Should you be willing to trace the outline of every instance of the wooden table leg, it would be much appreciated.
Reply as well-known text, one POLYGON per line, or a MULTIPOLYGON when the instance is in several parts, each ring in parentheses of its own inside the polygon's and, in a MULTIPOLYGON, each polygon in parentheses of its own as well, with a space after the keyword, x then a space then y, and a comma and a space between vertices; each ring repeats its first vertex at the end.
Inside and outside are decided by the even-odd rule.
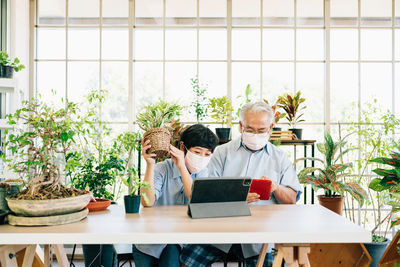
POLYGON ((22 249, 27 246, 15 245, 4 245, 0 246, 0 262, 2 266, 3 267, 18 267, 18 263, 17 262, 16 257, 14 257, 10 258, 10 254, 11 254, 15 255, 17 251, 22 250, 22 249))
POLYGON ((70 264, 66 255, 66 253, 63 245, 61 244, 53 244, 52 246, 56 255, 57 261, 59 265, 59 267, 69 267, 70 265, 70 264))
POLYGON ((258 261, 257 262, 256 267, 262 267, 264 263, 268 247, 268 245, 270 244, 267 243, 263 244, 261 251, 259 255, 258 261))
POLYGON ((49 267, 51 266, 51 262, 52 256, 51 249, 50 245, 44 245, 44 267, 49 267))
POLYGON ((26 248, 22 265, 22 267, 31 267, 33 264, 33 262, 36 250, 36 245, 28 245, 26 248))
POLYGON ((310 251, 310 246, 307 244, 276 244, 275 246, 277 250, 277 254, 274 260, 273 267, 280 267, 284 259, 285 263, 289 265, 289 267, 311 267, 308 258, 308 254, 310 251))

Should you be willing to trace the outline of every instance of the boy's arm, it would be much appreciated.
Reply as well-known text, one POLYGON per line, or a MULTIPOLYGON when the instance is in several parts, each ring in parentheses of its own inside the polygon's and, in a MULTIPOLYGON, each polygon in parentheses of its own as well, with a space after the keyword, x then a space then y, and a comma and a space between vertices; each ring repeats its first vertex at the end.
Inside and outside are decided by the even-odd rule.
POLYGON ((189 172, 186 167, 184 157, 185 157, 184 152, 171 145, 170 146, 170 150, 171 158, 176 166, 177 166, 180 172, 183 185, 185 193, 187 199, 190 199, 192 185, 193 181, 191 176, 189 172))
POLYGON ((155 161, 154 157, 157 155, 153 154, 147 154, 147 150, 151 147, 150 142, 148 139, 144 144, 142 140, 142 154, 147 164, 144 178, 143 180, 149 183, 151 186, 147 189, 141 189, 141 192, 146 195, 149 201, 148 202, 144 201, 144 198, 141 198, 141 203, 144 207, 148 207, 153 206, 155 201, 154 180, 154 173, 155 161))

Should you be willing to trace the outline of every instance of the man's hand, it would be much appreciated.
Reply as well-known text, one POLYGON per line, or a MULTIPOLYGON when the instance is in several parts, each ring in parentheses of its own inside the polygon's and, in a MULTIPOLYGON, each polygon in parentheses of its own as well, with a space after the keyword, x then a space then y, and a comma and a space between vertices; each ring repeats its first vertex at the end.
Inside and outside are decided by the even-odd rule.
POLYGON ((248 193, 247 198, 247 203, 256 202, 260 200, 260 195, 256 193, 248 193))
POLYGON ((277 190, 279 186, 279 184, 274 181, 273 181, 268 178, 264 176, 263 176, 259 179, 264 180, 270 180, 272 184, 271 185, 271 193, 277 190))
POLYGON ((171 158, 176 166, 180 169, 182 168, 186 168, 185 161, 185 156, 184 152, 178 149, 172 145, 170 145, 170 152, 171 158))
POLYGON ((147 164, 147 165, 152 166, 155 164, 155 160, 156 154, 152 153, 153 154, 148 154, 147 151, 151 148, 150 141, 151 140, 146 140, 145 143, 143 138, 141 142, 142 148, 142 155, 144 158, 147 164))

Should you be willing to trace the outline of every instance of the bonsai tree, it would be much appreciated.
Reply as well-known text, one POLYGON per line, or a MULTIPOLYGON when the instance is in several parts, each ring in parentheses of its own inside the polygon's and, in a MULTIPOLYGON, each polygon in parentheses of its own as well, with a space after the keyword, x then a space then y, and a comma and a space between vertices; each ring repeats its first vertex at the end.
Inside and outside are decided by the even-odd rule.
POLYGON ((207 117, 207 113, 208 107, 207 98, 206 93, 207 95, 207 86, 203 85, 200 84, 198 77, 194 77, 196 78, 191 78, 192 91, 195 97, 190 106, 194 109, 194 114, 195 112, 196 116, 197 123, 199 123, 204 119, 207 117))
POLYGON ((231 127, 232 125, 231 121, 233 120, 232 114, 234 110, 231 101, 225 96, 218 98, 213 98, 209 99, 209 106, 211 109, 211 117, 222 124, 222 127, 226 126, 231 127))
POLYGON ((337 142, 334 142, 331 136, 327 131, 324 137, 325 142, 317 144, 317 147, 320 153, 324 155, 324 159, 314 158, 302 158, 297 160, 296 163, 301 160, 309 160, 316 161, 322 164, 322 167, 308 167, 301 170, 298 176, 301 183, 305 184, 309 184, 313 186, 315 190, 323 189, 325 197, 338 197, 343 196, 346 191, 348 193, 359 202, 360 206, 362 206, 367 196, 365 191, 357 182, 345 182, 341 180, 350 174, 345 171, 352 167, 352 163, 345 163, 339 162, 343 157, 346 154, 350 151, 350 149, 342 150, 346 143, 347 136, 337 142))
POLYGON ((9 167, 23 178, 28 181, 26 189, 14 196, 13 198, 20 199, 49 199, 64 198, 89 193, 86 191, 73 188, 67 188, 62 184, 61 177, 62 170, 57 162, 60 156, 65 159, 65 155, 70 151, 78 125, 74 122, 73 117, 77 112, 77 105, 67 101, 66 108, 57 109, 37 99, 22 102, 22 108, 17 110, 14 114, 7 115, 8 123, 14 127, 13 131, 9 132, 5 130, 6 137, 5 142, 6 151, 9 151, 2 156, 9 154, 9 158, 4 160, 10 163, 9 167), (26 129, 17 128, 22 125, 26 126, 26 129))
POLYGON ((286 113, 286 119, 288 120, 288 124, 293 128, 295 128, 297 123, 305 121, 304 120, 300 118, 305 114, 303 113, 299 113, 307 107, 305 106, 300 107, 302 106, 301 105, 305 100, 305 99, 301 97, 301 91, 298 91, 295 95, 286 93, 285 92, 284 96, 279 96, 277 102, 276 107, 284 109, 286 113))
POLYGON ((18 58, 14 58, 14 60, 11 59, 6 51, 0 51, 0 65, 3 66, 10 67, 16 71, 17 73, 26 67, 22 64, 21 64, 19 59, 18 58))

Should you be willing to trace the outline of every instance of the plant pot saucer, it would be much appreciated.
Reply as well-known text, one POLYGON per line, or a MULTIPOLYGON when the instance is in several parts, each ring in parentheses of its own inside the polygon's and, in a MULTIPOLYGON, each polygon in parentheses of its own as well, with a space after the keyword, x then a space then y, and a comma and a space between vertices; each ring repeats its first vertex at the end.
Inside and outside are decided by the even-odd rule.
POLYGON ((107 199, 99 198, 95 198, 96 201, 94 202, 89 202, 89 205, 88 203, 87 207, 89 211, 90 212, 99 211, 107 209, 111 204, 111 200, 107 199))
POLYGON ((8 215, 8 221, 10 225, 21 226, 45 226, 58 225, 70 223, 79 221, 83 219, 87 216, 89 211, 87 208, 77 212, 67 214, 50 216, 36 217, 26 217, 22 216, 8 215))

